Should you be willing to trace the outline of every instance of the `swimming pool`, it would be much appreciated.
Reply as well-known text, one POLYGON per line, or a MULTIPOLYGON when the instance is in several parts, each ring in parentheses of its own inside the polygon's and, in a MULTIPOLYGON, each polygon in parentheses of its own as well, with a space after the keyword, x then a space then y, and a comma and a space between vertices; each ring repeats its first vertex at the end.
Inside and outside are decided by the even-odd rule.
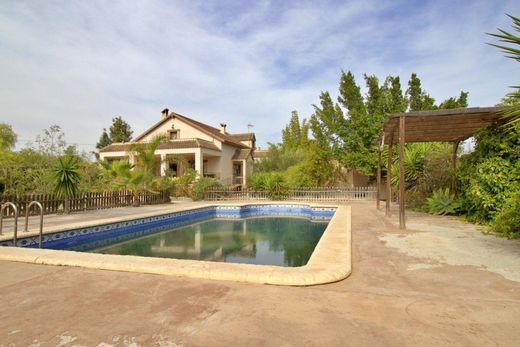
MULTIPOLYGON (((44 249, 36 249, 38 238, 34 233, 18 240, 17 245, 22 247, 0 247, 0 260, 24 262, 36 264, 66 266, 77 266, 86 268, 180 276, 194 278, 222 280, 283 285, 311 285, 334 282, 348 277, 351 272, 351 207, 343 205, 328 205, 297 203, 290 204, 266 203, 247 204, 239 203, 233 205, 221 204, 204 205, 200 204, 198 208, 186 207, 165 206, 163 214, 159 211, 144 213, 133 219, 118 217, 103 220, 104 224, 94 225, 95 221, 74 225, 75 229, 63 230, 50 228, 44 236, 44 249), (132 233, 143 233, 137 229, 142 225, 158 228, 171 223, 173 218, 180 225, 203 221, 215 217, 230 219, 260 217, 266 215, 300 217, 307 218, 314 221, 329 220, 328 225, 305 266, 289 267, 190 260, 92 253, 64 250, 66 245, 80 248, 90 242, 100 242, 99 235, 108 234, 118 237, 127 237, 132 233)), ((8 240, 4 237, 0 244, 5 246, 12 245, 12 240, 8 240)))
POLYGON ((255 217, 235 219, 214 218, 201 222, 160 232, 123 242, 114 244, 90 251, 97 253, 198 260, 233 263, 257 264, 283 266, 301 266, 306 264, 328 223, 324 221, 312 221, 308 218, 288 217, 255 217))
MULTIPOLYGON (((129 219, 112 223, 106 223, 85 227, 43 234, 42 248, 81 251, 86 251, 133 239, 214 218, 225 219, 235 219, 272 216, 298 217, 307 218, 313 221, 325 221, 330 220, 336 211, 336 207, 318 207, 301 204, 250 204, 238 206, 210 206, 163 214, 142 218, 129 219)), ((38 239, 37 235, 25 236, 21 235, 17 241, 17 247, 38 247, 38 239)), ((13 246, 13 240, 0 241, 0 246, 13 246)))

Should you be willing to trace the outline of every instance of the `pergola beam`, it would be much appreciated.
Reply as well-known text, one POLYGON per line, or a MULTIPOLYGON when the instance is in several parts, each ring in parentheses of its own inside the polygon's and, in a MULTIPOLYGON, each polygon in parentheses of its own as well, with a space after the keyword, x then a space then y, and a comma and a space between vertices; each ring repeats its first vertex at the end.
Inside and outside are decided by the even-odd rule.
POLYGON ((406 229, 405 216, 405 192, 404 163, 405 129, 405 117, 401 116, 399 120, 400 127, 399 128, 399 225, 400 229, 406 229))
POLYGON ((381 175, 381 150, 382 144, 381 146, 381 141, 378 141, 377 146, 377 184, 376 207, 378 211, 380 208, 380 197, 381 175))
POLYGON ((389 217, 391 214, 391 209, 390 211, 392 195, 391 178, 391 171, 393 156, 393 142, 394 134, 395 133, 391 132, 389 141, 387 159, 387 173, 386 190, 387 194, 386 201, 386 210, 385 214, 389 217))

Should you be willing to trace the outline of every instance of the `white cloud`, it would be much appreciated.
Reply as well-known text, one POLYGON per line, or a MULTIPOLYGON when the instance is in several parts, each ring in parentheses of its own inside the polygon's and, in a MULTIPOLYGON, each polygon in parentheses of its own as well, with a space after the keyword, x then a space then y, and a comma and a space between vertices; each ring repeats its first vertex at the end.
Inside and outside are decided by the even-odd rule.
POLYGON ((509 85, 517 84, 517 63, 502 57, 498 50, 483 44, 491 40, 484 32, 509 27, 509 21, 503 13, 519 13, 520 6, 511 0, 495 4, 483 1, 454 5, 448 1, 412 6, 407 3, 384 2, 256 2, 250 5, 216 2, 105 2, 5 2, 0 5, 0 87, 1 121, 10 123, 22 139, 33 139, 44 128, 56 123, 62 126, 70 143, 95 144, 103 127, 109 127, 112 116, 121 115, 130 123, 136 134, 144 130, 160 117, 160 111, 164 106, 212 125, 225 121, 231 131, 245 131, 248 123, 253 123, 260 143, 279 140, 278 134, 289 119, 291 109, 297 109, 301 116, 309 116, 321 90, 328 90, 336 94, 340 69, 352 70, 362 84, 362 73, 376 74, 382 79, 389 74, 402 76, 403 90, 411 72, 417 72, 430 94, 438 100, 457 95, 460 90, 470 91, 470 103, 475 107, 495 104, 508 90, 509 85))

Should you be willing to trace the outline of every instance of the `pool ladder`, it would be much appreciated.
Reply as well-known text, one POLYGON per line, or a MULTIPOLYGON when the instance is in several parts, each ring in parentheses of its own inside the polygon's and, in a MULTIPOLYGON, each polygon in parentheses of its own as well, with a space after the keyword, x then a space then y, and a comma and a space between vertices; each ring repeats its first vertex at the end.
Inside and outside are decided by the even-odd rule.
MULTIPOLYGON (((11 202, 7 202, 2 205, 0 212, 0 235, 2 235, 3 227, 3 220, 4 210, 11 206, 14 212, 14 227, 13 246, 16 248, 17 244, 18 222, 19 212, 18 208, 15 203, 11 202)), ((43 207, 41 203, 37 201, 32 201, 26 206, 25 223, 24 232, 28 232, 28 227, 29 213, 32 206, 35 205, 39 208, 40 212, 39 237, 39 248, 43 247, 42 246, 43 230, 43 207)))

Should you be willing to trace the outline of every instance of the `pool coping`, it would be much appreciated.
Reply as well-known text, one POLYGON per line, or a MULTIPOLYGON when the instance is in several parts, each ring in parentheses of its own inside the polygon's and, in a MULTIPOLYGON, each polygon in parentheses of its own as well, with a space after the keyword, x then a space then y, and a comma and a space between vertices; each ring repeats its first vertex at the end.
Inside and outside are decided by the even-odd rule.
MULTIPOLYGON (((96 269, 180 276, 185 277, 253 283, 279 285, 306 286, 336 282, 348 277, 351 272, 351 207, 343 205, 328 205, 308 203, 298 203, 314 207, 337 207, 336 211, 319 241, 307 264, 300 267, 285 267, 262 265, 224 263, 194 260, 158 258, 122 255, 101 254, 59 250, 13 247, 0 247, 0 260, 23 262, 46 265, 72 266, 96 269)), ((88 226, 117 221, 128 220, 127 216, 121 217, 100 219, 92 222, 71 224, 65 229, 63 227, 51 228, 44 233, 48 233, 79 227, 88 226)), ((232 204, 209 204, 196 207, 201 208, 215 206, 247 206, 253 203, 234 203, 232 204)), ((162 211, 132 216, 132 219, 160 215, 166 213, 162 211)), ((272 204, 276 202, 255 203, 254 204, 272 204)), ((191 210, 195 207, 189 207, 182 210, 191 210)), ((29 235, 35 233, 23 233, 29 235)))

